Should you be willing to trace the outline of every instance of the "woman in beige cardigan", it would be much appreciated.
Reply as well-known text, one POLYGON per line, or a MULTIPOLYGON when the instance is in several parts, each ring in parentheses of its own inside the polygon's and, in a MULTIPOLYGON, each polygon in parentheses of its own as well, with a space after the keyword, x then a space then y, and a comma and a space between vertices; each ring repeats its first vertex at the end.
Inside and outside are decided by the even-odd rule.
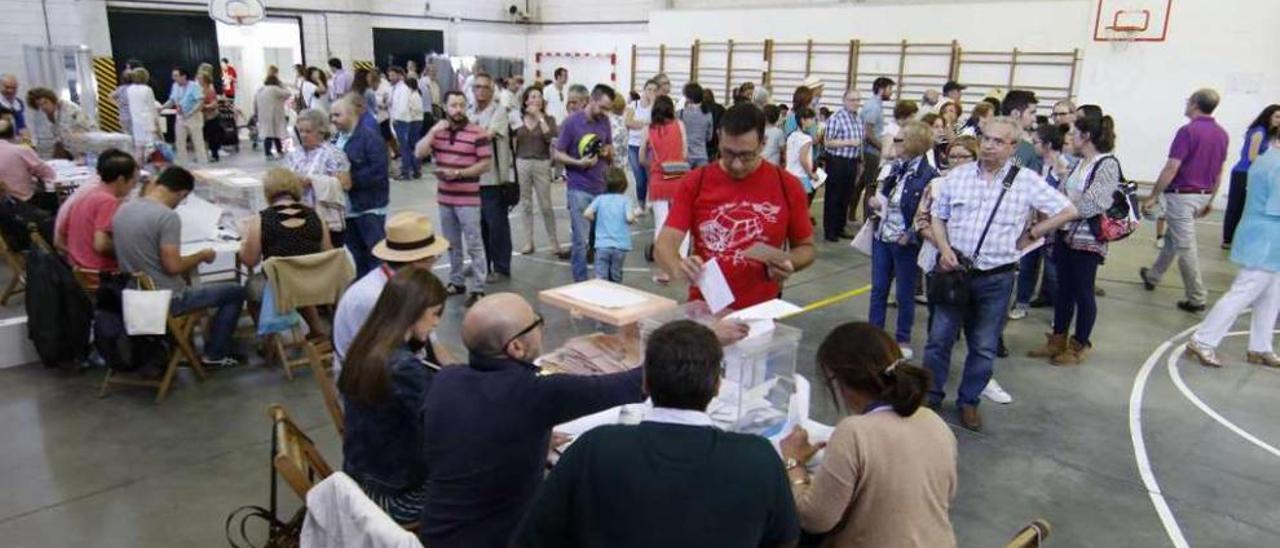
POLYGON ((810 444, 806 431, 798 428, 782 442, 781 447, 802 527, 807 533, 823 535, 822 547, 937 548, 955 547, 956 543, 948 512, 957 487, 956 440, 948 426, 930 408, 920 407, 931 379, 928 371, 904 362, 896 342, 882 330, 862 321, 839 325, 823 340, 816 359, 833 397, 853 413, 839 422, 828 443, 810 444), (825 454, 812 476, 806 464, 825 445, 825 454))

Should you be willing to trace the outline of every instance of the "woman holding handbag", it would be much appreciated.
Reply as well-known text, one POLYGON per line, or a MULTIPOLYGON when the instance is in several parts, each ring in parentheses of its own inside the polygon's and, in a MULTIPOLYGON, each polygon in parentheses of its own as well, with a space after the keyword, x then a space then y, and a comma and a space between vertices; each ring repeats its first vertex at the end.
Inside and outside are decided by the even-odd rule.
POLYGON ((1052 364, 1062 366, 1083 364, 1092 347, 1090 337, 1097 315, 1095 288, 1097 269, 1106 257, 1108 245, 1093 233, 1089 219, 1103 213, 1112 206, 1113 198, 1123 178, 1120 163, 1111 153, 1115 143, 1114 122, 1110 116, 1092 117, 1078 117, 1067 136, 1067 142, 1080 160, 1059 188, 1079 211, 1079 219, 1064 224, 1055 236, 1053 253, 1058 275, 1058 293, 1055 300, 1053 331, 1047 335, 1046 345, 1028 353, 1028 357, 1049 358, 1052 364), (1075 335, 1068 337, 1073 318, 1076 326, 1075 335))
MULTIPOLYGON (((648 166, 649 178, 648 200, 654 212, 654 241, 662 230, 681 181, 690 168, 686 154, 686 137, 684 123, 676 119, 674 103, 670 97, 664 95, 656 98, 651 111, 647 141, 640 154, 640 162, 648 166)), ((671 281, 666 273, 660 270, 653 278, 656 283, 665 284, 671 281)), ((688 238, 681 246, 682 256, 688 253, 688 238)))
POLYGON ((916 212, 927 186, 939 174, 924 157, 933 148, 933 131, 922 122, 910 122, 903 126, 893 140, 897 159, 888 177, 882 180, 877 194, 872 199, 872 205, 878 212, 872 246, 872 285, 869 316, 869 322, 883 329, 886 322, 889 288, 896 282, 898 313, 895 340, 908 360, 913 353, 910 347, 914 316, 913 302, 917 277, 916 263, 920 252, 921 242, 919 236, 912 228, 916 212))

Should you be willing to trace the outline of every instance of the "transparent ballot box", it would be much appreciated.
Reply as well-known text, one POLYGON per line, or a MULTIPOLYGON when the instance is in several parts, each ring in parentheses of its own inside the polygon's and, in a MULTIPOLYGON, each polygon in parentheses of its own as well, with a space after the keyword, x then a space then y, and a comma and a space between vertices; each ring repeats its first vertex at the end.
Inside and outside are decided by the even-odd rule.
MULTIPOLYGON (((796 391, 795 377, 798 351, 802 330, 769 321, 767 326, 754 325, 748 337, 724 349, 724 373, 719 392, 708 408, 708 412, 715 423, 725 430, 772 437, 781 433, 788 421, 792 398, 796 391)), ((693 302, 640 320, 640 333, 642 341, 647 341, 650 334, 660 326, 672 321, 688 319, 708 324, 715 320, 704 302, 693 302)))

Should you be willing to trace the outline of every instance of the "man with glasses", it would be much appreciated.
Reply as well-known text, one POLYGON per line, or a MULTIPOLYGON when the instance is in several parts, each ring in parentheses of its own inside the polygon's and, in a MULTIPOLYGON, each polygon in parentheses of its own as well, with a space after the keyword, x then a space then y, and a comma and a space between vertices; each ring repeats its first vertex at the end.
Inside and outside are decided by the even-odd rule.
POLYGON ((1167 161, 1150 195, 1142 201, 1141 208, 1146 215, 1163 195, 1168 235, 1154 264, 1149 268, 1141 268, 1139 274, 1145 289, 1153 291, 1176 258, 1185 288, 1186 299, 1177 303, 1179 309, 1193 313, 1202 312, 1206 307, 1207 293, 1202 280, 1198 258, 1195 220, 1209 215, 1221 181, 1222 166, 1226 159, 1229 136, 1212 116, 1220 101, 1218 93, 1211 89, 1200 89, 1187 98, 1184 115, 1191 120, 1179 129, 1171 145, 1167 161))
POLYGON ((510 278, 512 249, 508 210, 503 198, 501 185, 512 181, 513 163, 509 137, 510 127, 508 110, 494 99, 495 93, 494 81, 489 74, 481 72, 475 75, 473 81, 474 104, 469 107, 467 117, 486 131, 493 150, 492 167, 480 176, 481 216, 481 231, 486 256, 489 262, 487 282, 492 283, 501 278, 510 278))
POLYGON ((851 88, 844 93, 842 108, 829 119, 825 136, 826 164, 828 174, 823 211, 823 224, 825 241, 836 242, 842 237, 849 238, 854 237, 845 229, 850 202, 855 195, 861 195, 861 187, 855 181, 861 156, 864 133, 864 123, 859 113, 861 106, 861 96, 859 91, 851 88))
POLYGON ((543 321, 524 298, 510 293, 492 295, 474 304, 462 321, 462 338, 470 356, 469 364, 443 368, 437 375, 423 405, 429 488, 418 534, 426 547, 506 547, 536 493, 542 478, 554 426, 620 405, 643 401, 643 370, 596 376, 542 375, 532 362, 542 353, 543 321))
POLYGON ((605 189, 605 169, 612 161, 614 152, 611 126, 607 114, 612 107, 615 96, 614 88, 601 84, 593 89, 582 110, 569 115, 560 129, 560 134, 553 151, 554 159, 565 166, 567 185, 567 193, 572 243, 571 252, 572 275, 575 282, 588 280, 588 242, 591 225, 585 218, 584 213, 595 197, 603 193, 605 189))
POLYGON ((1054 125, 1061 126, 1073 126, 1076 119, 1077 106, 1070 100, 1059 100, 1053 107, 1051 120, 1054 125))
POLYGON ((735 297, 731 307, 738 310, 780 297, 783 282, 795 273, 808 267, 814 260, 813 228, 809 218, 806 193, 797 179, 776 165, 763 161, 761 154, 764 142, 765 115, 752 104, 739 104, 729 109, 724 116, 720 131, 719 160, 691 172, 682 181, 669 215, 655 245, 655 256, 669 277, 683 276, 690 283, 689 300, 700 300, 703 296, 695 285, 701 277, 705 263, 715 259, 735 297), (681 259, 679 248, 686 235, 691 233, 693 246, 689 257, 681 259))
POLYGON ((962 305, 937 302, 925 354, 925 366, 932 371, 934 383, 929 395, 930 406, 937 409, 941 406, 951 363, 951 352, 961 328, 965 331, 968 351, 958 398, 962 426, 974 431, 981 431, 982 421, 977 408, 980 394, 991 378, 999 337, 1011 295, 1020 250, 1047 236, 1077 215, 1076 210, 1063 194, 1047 184, 1035 170, 1017 168, 1010 160, 1021 137, 1021 122, 1009 117, 997 117, 988 122, 984 130, 978 162, 953 168, 944 180, 940 193, 932 206, 932 234, 940 254, 937 269, 943 271, 968 270, 969 303, 962 305), (1032 208, 1048 218, 1029 224, 1032 208))

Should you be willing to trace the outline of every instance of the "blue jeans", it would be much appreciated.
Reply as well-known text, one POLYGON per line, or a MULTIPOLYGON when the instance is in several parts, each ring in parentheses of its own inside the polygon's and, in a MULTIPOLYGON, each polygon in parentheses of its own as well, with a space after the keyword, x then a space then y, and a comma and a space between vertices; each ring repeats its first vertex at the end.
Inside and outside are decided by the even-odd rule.
POLYGON ((481 186, 481 231, 486 257, 489 261, 490 271, 507 276, 511 276, 511 268, 512 246, 510 225, 508 215, 510 210, 503 201, 501 186, 481 186))
POLYGON ((392 124, 400 149, 401 177, 417 177, 421 175, 421 163, 416 157, 414 151, 416 144, 422 133, 422 122, 418 121, 412 122, 403 122, 397 121, 392 124))
POLYGON ((968 306, 961 307, 939 304, 935 305, 933 322, 926 347, 924 366, 932 372, 934 383, 929 395, 930 402, 941 402, 945 396, 945 387, 950 370, 952 349, 962 328, 968 347, 962 379, 958 393, 958 404, 977 407, 981 392, 991 378, 1002 324, 1011 296, 1015 275, 1012 271, 993 275, 980 276, 970 281, 971 300, 968 306))
POLYGON ((1052 303, 1057 296, 1057 271, 1055 261, 1056 257, 1051 257, 1047 250, 1051 243, 1026 254, 1019 262, 1019 272, 1017 278, 1016 303, 1020 305, 1028 305, 1036 291, 1036 279, 1041 277, 1039 296, 1045 301, 1052 303), (1041 274, 1041 263, 1043 263, 1043 278, 1041 274))
POLYGON ((356 279, 361 278, 367 273, 378 267, 380 261, 372 255, 372 249, 379 242, 385 238, 385 215, 377 214, 367 214, 346 218, 347 226, 344 237, 345 245, 353 257, 356 268, 356 279))
POLYGON ((877 238, 872 243, 872 285, 869 309, 869 322, 884 330, 886 322, 889 287, 896 279, 896 294, 898 306, 895 340, 901 344, 910 344, 915 312, 914 295, 917 278, 917 259, 921 245, 902 245, 884 242, 877 238))
POLYGON ((1072 249, 1059 239, 1054 250, 1055 258, 1059 261, 1060 275, 1057 297, 1055 302, 1053 332, 1057 334, 1068 334, 1074 317, 1076 329, 1075 340, 1085 344, 1090 344, 1091 333, 1097 317, 1095 287, 1097 271, 1102 259, 1100 255, 1094 253, 1072 249))
POLYGON ((570 217, 571 241, 571 266, 574 282, 586 281, 589 277, 587 259, 588 241, 592 223, 585 219, 584 212, 594 199, 594 195, 580 190, 570 189, 566 192, 570 217))
POLYGON ((595 269, 597 279, 606 279, 612 282, 618 283, 622 283, 623 279, 623 268, 627 254, 627 250, 615 248, 596 248, 595 269))
POLYGON ((628 153, 629 165, 632 169, 636 185, 636 196, 639 207, 643 208, 647 202, 648 179, 649 172, 639 161, 640 147, 636 146, 628 146, 628 153))
POLYGON ((230 354, 233 335, 247 294, 245 287, 234 283, 224 282, 203 285, 186 289, 175 293, 171 300, 170 307, 170 315, 177 315, 196 310, 217 308, 208 324, 208 330, 204 339, 203 357, 212 360, 218 360, 226 357, 230 354))

